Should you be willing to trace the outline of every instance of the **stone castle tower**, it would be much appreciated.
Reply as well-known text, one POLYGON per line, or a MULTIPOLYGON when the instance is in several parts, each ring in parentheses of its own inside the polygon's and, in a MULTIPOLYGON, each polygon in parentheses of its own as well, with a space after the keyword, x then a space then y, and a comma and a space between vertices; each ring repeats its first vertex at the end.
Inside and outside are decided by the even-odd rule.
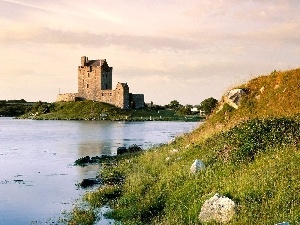
POLYGON ((113 68, 108 66, 106 59, 100 60, 90 60, 85 56, 81 56, 81 64, 78 68, 78 93, 73 93, 59 94, 56 101, 69 101, 88 100, 92 100, 101 102, 105 102, 116 106, 123 109, 136 108, 140 108, 144 107, 144 94, 135 94, 129 93, 129 88, 127 83, 118 83, 115 90, 112 90, 112 72, 113 68))

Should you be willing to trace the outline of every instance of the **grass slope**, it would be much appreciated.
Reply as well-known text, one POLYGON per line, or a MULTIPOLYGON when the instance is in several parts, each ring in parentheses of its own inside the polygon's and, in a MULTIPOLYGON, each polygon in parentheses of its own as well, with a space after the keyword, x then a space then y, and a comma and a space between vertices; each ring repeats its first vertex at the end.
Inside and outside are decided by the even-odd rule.
POLYGON ((128 115, 128 112, 120 109, 112 105, 106 103, 90 101, 82 101, 78 102, 56 102, 49 104, 41 104, 36 107, 33 107, 32 111, 23 116, 25 118, 41 119, 45 119, 56 120, 54 119, 63 120, 96 120, 103 119, 99 114, 105 114, 107 115, 106 119, 112 120, 123 119, 128 115))
POLYGON ((258 77, 239 87, 246 89, 248 94, 243 100, 239 109, 235 110, 229 106, 224 106, 222 110, 214 112, 203 125, 193 132, 178 138, 173 142, 140 154, 123 156, 114 164, 104 166, 101 172, 103 179, 106 184, 96 191, 87 193, 84 198, 89 204, 91 208, 76 208, 68 219, 69 224, 92 224, 96 216, 94 209, 108 203, 115 210, 107 215, 125 224, 200 224, 198 217, 201 207, 205 201, 216 193, 220 193, 233 199, 237 204, 236 214, 230 224, 274 224, 284 221, 294 224, 300 223, 300 152, 300 69, 283 72, 274 72, 267 76, 258 77), (189 168, 195 159, 201 159, 206 165, 206 170, 192 176, 189 172, 189 168), (115 180, 120 182, 111 182, 115 180))

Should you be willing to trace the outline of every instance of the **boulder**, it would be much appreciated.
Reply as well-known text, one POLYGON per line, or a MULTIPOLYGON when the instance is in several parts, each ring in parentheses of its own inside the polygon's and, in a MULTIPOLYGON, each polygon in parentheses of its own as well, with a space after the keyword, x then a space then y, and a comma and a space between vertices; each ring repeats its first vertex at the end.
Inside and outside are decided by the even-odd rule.
POLYGON ((96 185, 96 184, 100 184, 100 180, 96 178, 86 178, 88 179, 83 179, 81 183, 80 184, 81 187, 84 188, 90 187, 96 185))
POLYGON ((136 144, 132 144, 134 145, 129 146, 127 150, 129 153, 133 153, 142 151, 143 149, 137 145, 136 144))
POLYGON ((246 93, 243 89, 233 89, 231 90, 225 94, 224 99, 225 103, 226 103, 236 109, 238 109, 238 108, 240 104, 240 102, 243 96, 247 94, 246 93))
POLYGON ((104 162, 113 160, 117 157, 114 156, 104 155, 100 156, 95 156, 93 157, 87 156, 80 158, 75 161, 75 165, 84 166, 86 166, 90 164, 95 164, 104 162))
POLYGON ((194 174, 200 171, 205 169, 205 165, 201 160, 197 159, 193 162, 193 163, 191 167, 190 168, 190 173, 194 174))
POLYGON ((235 203, 230 199, 226 197, 222 196, 220 196, 217 192, 214 196, 209 199, 205 201, 201 209, 201 211, 199 215, 199 219, 201 223, 208 222, 212 222, 214 221, 218 223, 225 224, 229 222, 232 218, 235 213, 235 203))
POLYGON ((142 148, 135 144, 132 145, 127 148, 125 147, 118 147, 117 150, 117 155, 123 154, 126 153, 134 153, 139 152, 143 150, 142 148))
POLYGON ((117 155, 123 154, 128 152, 127 148, 125 147, 118 147, 117 150, 117 155))
POLYGON ((179 150, 177 149, 174 149, 170 150, 170 153, 174 154, 175 153, 179 152, 179 150))
POLYGON ((82 165, 90 163, 90 157, 89 156, 85 156, 85 157, 80 158, 75 161, 75 165, 82 165))

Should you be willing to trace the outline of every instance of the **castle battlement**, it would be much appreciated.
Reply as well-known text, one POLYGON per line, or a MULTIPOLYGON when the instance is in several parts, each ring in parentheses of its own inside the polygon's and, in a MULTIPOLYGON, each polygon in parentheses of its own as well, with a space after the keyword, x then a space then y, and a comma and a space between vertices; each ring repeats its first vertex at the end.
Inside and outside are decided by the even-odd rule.
POLYGON ((96 60, 90 60, 85 56, 81 56, 81 64, 78 68, 78 93, 59 94, 56 101, 67 101, 88 100, 92 100, 101 102, 105 102, 116 106, 123 109, 136 108, 140 108, 144 107, 144 94, 135 94, 129 93, 129 86, 125 83, 117 83, 116 89, 112 90, 112 73, 113 67, 109 67, 106 59, 96 60))

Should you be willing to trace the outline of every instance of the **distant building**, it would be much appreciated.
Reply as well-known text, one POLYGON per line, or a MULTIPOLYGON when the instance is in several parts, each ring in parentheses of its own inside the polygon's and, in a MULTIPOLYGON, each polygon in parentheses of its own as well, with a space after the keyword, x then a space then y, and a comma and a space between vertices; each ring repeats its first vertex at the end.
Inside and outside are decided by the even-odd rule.
POLYGON ((200 110, 196 107, 194 107, 190 110, 193 112, 198 112, 200 110))
POLYGON ((81 64, 78 68, 78 93, 71 93, 59 94, 56 101, 72 101, 87 100, 91 100, 108 103, 116 106, 123 109, 128 109, 132 108, 136 109, 144 107, 144 94, 135 94, 129 93, 129 88, 127 83, 117 83, 116 89, 112 90, 112 73, 113 67, 109 67, 105 59, 101 60, 88 60, 88 57, 82 55, 81 60, 81 64))

